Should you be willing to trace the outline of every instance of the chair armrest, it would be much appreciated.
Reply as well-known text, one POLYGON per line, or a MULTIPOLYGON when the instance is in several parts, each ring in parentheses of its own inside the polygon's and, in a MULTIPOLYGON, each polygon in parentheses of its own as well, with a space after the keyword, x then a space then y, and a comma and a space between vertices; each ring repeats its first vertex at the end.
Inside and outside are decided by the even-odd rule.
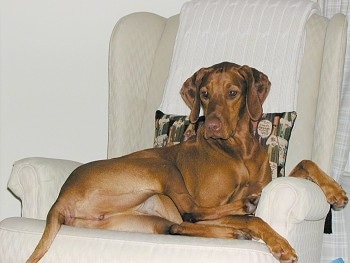
POLYGON ((8 183, 8 188, 22 201, 22 216, 25 217, 41 219, 46 219, 46 216, 50 208, 56 199, 61 188, 61 187, 71 172, 76 168, 81 165, 81 163, 65 160, 41 158, 27 158, 15 162, 8 183))
POLYGON ((264 188, 262 194, 256 213, 256 215, 260 217, 273 226, 279 231, 284 232, 285 222, 293 224, 297 224, 305 220, 320 220, 325 218, 330 208, 325 196, 321 189, 314 183, 308 180, 294 177, 282 177, 274 180, 264 188))
POLYGON ((296 251, 302 262, 320 262, 320 258, 322 245, 324 225, 325 219, 330 207, 322 190, 314 183, 309 180, 291 177, 282 177, 274 180, 263 189, 262 195, 255 215, 259 217, 265 221, 275 230, 281 235, 286 238, 296 251))

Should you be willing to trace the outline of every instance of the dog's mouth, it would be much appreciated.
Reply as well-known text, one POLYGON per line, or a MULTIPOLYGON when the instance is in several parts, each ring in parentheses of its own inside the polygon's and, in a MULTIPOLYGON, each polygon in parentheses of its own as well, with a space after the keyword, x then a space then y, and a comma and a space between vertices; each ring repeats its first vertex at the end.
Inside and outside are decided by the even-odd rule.
POLYGON ((209 137, 205 137, 205 139, 206 139, 209 140, 207 139, 221 140, 227 140, 231 137, 227 137, 215 136, 211 136, 209 137))
POLYGON ((219 139, 223 140, 227 140, 234 136, 235 132, 235 131, 232 130, 231 132, 227 131, 213 131, 209 129, 205 128, 204 134, 204 138, 207 139, 212 139, 219 140, 219 139))

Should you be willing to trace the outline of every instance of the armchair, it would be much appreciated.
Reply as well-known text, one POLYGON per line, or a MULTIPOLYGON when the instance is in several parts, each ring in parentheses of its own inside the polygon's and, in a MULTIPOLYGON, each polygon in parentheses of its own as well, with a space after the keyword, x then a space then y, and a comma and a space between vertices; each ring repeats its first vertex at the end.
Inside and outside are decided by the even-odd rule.
MULTIPOLYGON (((172 53, 179 21, 179 15, 168 18, 149 13, 134 13, 120 19, 114 29, 111 37, 109 59, 109 125, 108 158, 120 156, 143 148, 152 147, 154 134, 154 114, 161 101, 172 58, 172 53)), ((343 15, 337 14, 331 20, 315 14, 307 22, 305 49, 300 73, 298 103, 298 117, 291 137, 286 170, 287 174, 300 159, 311 159, 317 162, 325 171, 329 171, 335 135, 345 48, 346 20, 343 15)), ((106 230, 86 229, 63 226, 52 246, 41 262, 164 262, 220 262, 277 262, 263 242, 256 241, 218 239, 119 232, 106 230)), ((44 227, 46 214, 57 197, 61 186, 72 170, 82 164, 73 161, 41 158, 27 158, 15 162, 8 184, 9 189, 22 201, 22 217, 5 219, 0 224, 0 262, 24 262, 33 250, 40 238, 44 227)), ((311 181, 285 177, 276 179, 264 189, 256 214, 262 218, 290 242, 297 252, 301 263, 320 262, 324 221, 329 208, 323 192, 311 181)))

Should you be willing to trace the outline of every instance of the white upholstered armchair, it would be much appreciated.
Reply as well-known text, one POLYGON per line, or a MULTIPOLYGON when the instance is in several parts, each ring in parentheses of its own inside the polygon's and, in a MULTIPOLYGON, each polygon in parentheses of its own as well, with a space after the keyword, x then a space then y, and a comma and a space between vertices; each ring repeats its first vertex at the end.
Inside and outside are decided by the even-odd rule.
MULTIPOLYGON (((154 114, 161 101, 169 70, 180 16, 166 18, 150 13, 135 13, 122 18, 115 27, 111 38, 109 60, 109 124, 108 157, 115 157, 137 150, 153 146, 154 132, 154 114)), ((289 171, 300 159, 311 159, 318 163, 325 171, 329 171, 335 135, 345 47, 346 18, 339 14, 329 20, 319 15, 312 15, 307 23, 305 50, 301 63, 297 111, 298 115, 290 142, 286 170, 289 171)), ((260 262, 277 262, 262 242, 256 241, 218 239, 117 232, 104 230, 84 229, 63 226, 49 251, 41 262, 165 262, 260 262)), ((0 262, 24 262, 36 245, 44 229, 46 214, 57 197, 61 186, 71 171, 81 164, 76 162, 41 158, 28 158, 15 162, 8 185, 10 190, 22 201, 22 218, 7 218, 0 223, 0 262)), ((286 177, 275 180, 264 189, 256 214, 261 217, 290 242, 297 252, 301 263, 315 263, 320 261, 324 221, 329 207, 321 190, 310 181, 286 177)))

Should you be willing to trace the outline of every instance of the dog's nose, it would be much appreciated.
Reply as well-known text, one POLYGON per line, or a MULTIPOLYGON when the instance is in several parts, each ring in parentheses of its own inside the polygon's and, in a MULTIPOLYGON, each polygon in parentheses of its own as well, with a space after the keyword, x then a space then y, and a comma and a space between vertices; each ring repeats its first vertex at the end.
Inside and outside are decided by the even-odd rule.
POLYGON ((205 124, 206 128, 208 133, 211 134, 208 136, 211 136, 216 134, 221 131, 222 126, 221 121, 217 118, 211 118, 207 120, 206 119, 205 124))

